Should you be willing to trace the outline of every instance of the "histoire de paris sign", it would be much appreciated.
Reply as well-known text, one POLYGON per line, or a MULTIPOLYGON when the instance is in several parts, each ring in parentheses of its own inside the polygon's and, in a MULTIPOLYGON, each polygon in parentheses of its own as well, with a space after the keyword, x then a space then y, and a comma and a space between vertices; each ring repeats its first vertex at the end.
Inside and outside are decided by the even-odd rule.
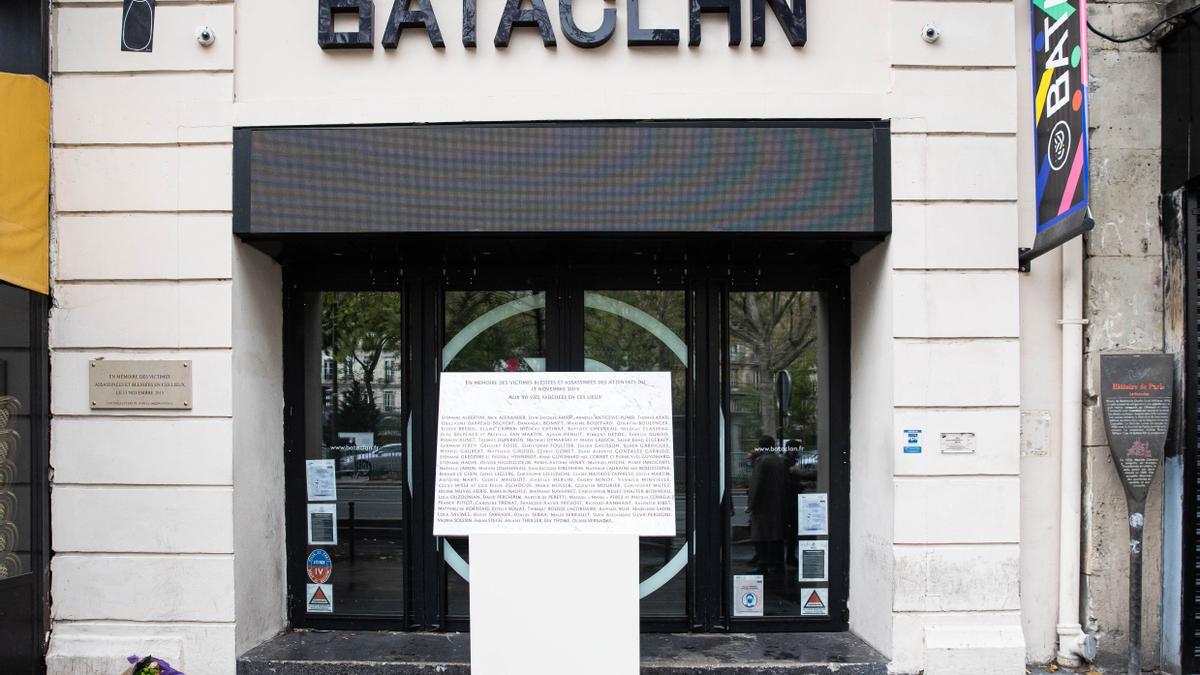
MULTIPOLYGON (((374 0, 318 0, 318 45, 323 49, 374 49, 374 0), (335 31, 333 17, 338 14, 356 15, 358 31, 335 31)), ((751 0, 751 47, 764 45, 766 15, 769 8, 792 47, 804 47, 807 37, 806 0, 768 0, 751 0)), ((386 22, 381 44, 386 49, 397 48, 402 30, 406 28, 423 29, 434 48, 443 48, 446 44, 431 0, 393 0, 386 22)), ((555 28, 543 0, 506 0, 494 39, 494 47, 506 48, 515 28, 536 29, 546 48, 557 47, 555 28)), ((617 8, 605 7, 600 25, 593 30, 585 30, 576 23, 573 13, 573 0, 559 0, 560 30, 569 43, 582 48, 599 48, 613 37, 617 20, 617 8)), ((741 45, 741 0, 675 0, 689 3, 688 46, 701 44, 701 14, 724 14, 728 23, 730 47, 741 45)), ((677 46, 680 41, 680 28, 641 26, 638 0, 625 0, 624 5, 628 47, 677 46)), ((463 47, 476 48, 477 20, 477 0, 461 0, 463 21, 461 34, 463 47)))

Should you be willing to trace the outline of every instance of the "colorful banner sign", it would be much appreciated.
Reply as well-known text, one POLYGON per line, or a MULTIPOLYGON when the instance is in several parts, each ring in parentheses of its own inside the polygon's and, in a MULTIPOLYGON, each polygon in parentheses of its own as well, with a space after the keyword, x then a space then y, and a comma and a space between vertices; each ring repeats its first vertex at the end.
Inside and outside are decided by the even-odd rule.
POLYGON ((1033 249, 1022 253, 1021 260, 1025 262, 1092 228, 1093 223, 1088 213, 1089 176, 1088 169, 1086 0, 1031 0, 1031 25, 1035 128, 1036 196, 1036 237, 1033 249))

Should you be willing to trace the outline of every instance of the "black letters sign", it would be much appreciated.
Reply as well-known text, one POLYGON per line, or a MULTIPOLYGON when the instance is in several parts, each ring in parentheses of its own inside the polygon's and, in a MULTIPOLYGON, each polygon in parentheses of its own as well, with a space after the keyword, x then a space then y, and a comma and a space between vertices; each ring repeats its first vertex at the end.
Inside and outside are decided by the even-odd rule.
MULTIPOLYGON (((317 37, 321 49, 373 48, 374 0, 318 0, 317 37), (354 14, 358 20, 357 31, 339 32, 334 29, 334 17, 338 14, 354 14)), ((807 0, 779 0, 751 0, 752 47, 762 47, 765 41, 768 8, 775 17, 785 37, 792 47, 803 47, 807 39, 807 0)), ((494 47, 507 48, 514 28, 536 28, 546 48, 555 48, 557 43, 554 27, 543 0, 506 0, 494 40, 494 47)), ((417 0, 418 9, 409 8, 413 0, 393 0, 381 45, 387 49, 397 49, 403 28, 424 28, 433 47, 441 48, 445 46, 431 0, 417 0)), ((585 30, 575 22, 573 0, 558 0, 560 28, 569 43, 581 48, 590 49, 602 46, 612 38, 618 19, 618 9, 610 6, 603 9, 601 25, 595 30, 585 30)), ((729 27, 729 47, 741 45, 742 17, 740 0, 675 0, 688 3, 688 46, 701 45, 701 15, 707 13, 725 14, 729 27)), ((680 41, 680 29, 645 27, 641 25, 640 0, 625 0, 626 39, 628 47, 677 47, 680 41)), ((462 46, 475 49, 477 41, 477 0, 463 0, 462 46)), ((155 0, 125 0, 126 4, 133 2, 151 2, 155 0)))
POLYGON ((1113 459, 1131 504, 1143 505, 1163 452, 1171 420, 1174 374, 1174 363, 1171 355, 1155 354, 1105 354, 1101 356, 1101 394, 1106 430, 1113 459))

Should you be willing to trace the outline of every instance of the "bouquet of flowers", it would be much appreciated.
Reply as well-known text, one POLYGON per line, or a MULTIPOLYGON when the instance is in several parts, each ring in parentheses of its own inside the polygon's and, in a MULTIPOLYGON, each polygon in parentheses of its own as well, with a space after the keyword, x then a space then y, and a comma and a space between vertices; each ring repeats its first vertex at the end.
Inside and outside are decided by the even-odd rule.
POLYGON ((129 663, 133 664, 132 668, 126 672, 126 675, 185 675, 182 672, 175 669, 167 662, 149 655, 142 659, 136 655, 128 657, 129 663))

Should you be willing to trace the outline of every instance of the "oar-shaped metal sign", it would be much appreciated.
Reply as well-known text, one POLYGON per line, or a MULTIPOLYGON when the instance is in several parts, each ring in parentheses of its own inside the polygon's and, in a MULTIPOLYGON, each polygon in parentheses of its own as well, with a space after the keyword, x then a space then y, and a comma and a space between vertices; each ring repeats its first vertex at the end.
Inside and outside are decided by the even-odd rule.
POLYGON ((1142 552, 1145 504, 1148 492, 1162 456, 1171 421, 1174 374, 1174 361, 1171 355, 1156 353, 1121 353, 1101 355, 1101 396, 1107 436, 1114 463, 1125 489, 1129 514, 1130 588, 1129 651, 1128 674, 1140 674, 1141 642, 1142 552))

